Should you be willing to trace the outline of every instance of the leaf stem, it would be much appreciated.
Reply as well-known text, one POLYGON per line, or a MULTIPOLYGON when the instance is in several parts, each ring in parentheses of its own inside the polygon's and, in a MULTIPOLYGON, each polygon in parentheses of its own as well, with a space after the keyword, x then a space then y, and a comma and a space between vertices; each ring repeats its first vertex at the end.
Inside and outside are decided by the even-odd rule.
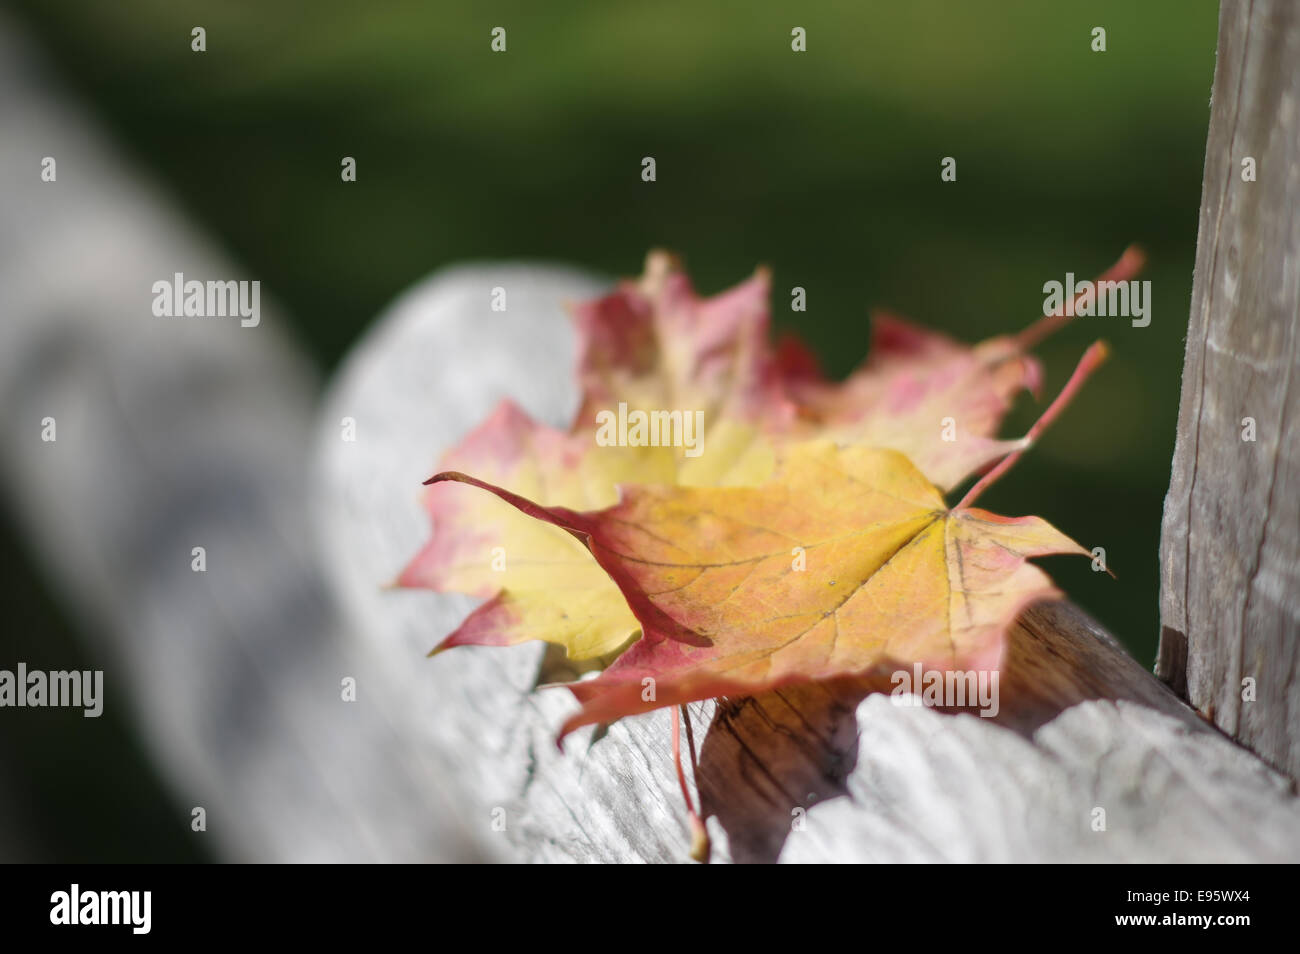
POLYGON ((962 509, 971 505, 980 494, 1010 469, 1025 451, 1035 442, 1038 437, 1061 413, 1092 372, 1106 360, 1109 350, 1104 342, 1098 341, 1088 348, 1065 386, 1027 433, 1020 448, 1010 453, 976 482, 953 510, 962 509))
POLYGON ((680 725, 679 708, 689 721, 689 716, 684 713, 685 705, 671 707, 672 731, 672 753, 678 779, 688 814, 692 836, 691 858, 700 862, 708 862, 711 846, 706 827, 695 808, 688 788, 681 759, 680 742, 680 725))
MULTIPOLYGON (((1069 321, 1083 296, 1082 290, 1071 301, 1054 312, 1039 319, 1021 331, 1015 338, 1016 343, 1021 351, 1028 351, 1069 321)), ((1115 263, 1097 278, 1093 283, 1128 281, 1145 266, 1146 254, 1138 245, 1130 245, 1115 263)))

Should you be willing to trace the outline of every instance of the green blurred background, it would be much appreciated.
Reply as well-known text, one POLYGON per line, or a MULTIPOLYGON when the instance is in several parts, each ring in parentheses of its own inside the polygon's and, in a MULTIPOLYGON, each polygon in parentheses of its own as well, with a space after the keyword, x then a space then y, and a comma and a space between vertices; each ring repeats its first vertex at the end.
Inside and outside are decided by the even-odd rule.
MULTIPOLYGON (((469 4, 133 0, 127 4, 21 0, 11 3, 77 93, 87 100, 122 146, 278 298, 305 348, 329 370, 394 295, 438 266, 467 259, 552 259, 619 275, 638 272, 647 248, 663 245, 682 253, 701 291, 714 292, 748 275, 760 261, 774 268, 776 326, 805 336, 833 374, 845 374, 866 352, 869 308, 881 305, 970 341, 1021 328, 1041 312, 1045 280, 1095 276, 1132 241, 1149 251, 1154 310, 1151 326, 1134 330, 1124 318, 1081 321, 1041 346, 1050 396, 1096 336, 1110 340, 1114 356, 1032 454, 981 501, 994 511, 1042 514, 1088 546, 1104 546, 1118 580, 1092 571, 1085 560, 1047 560, 1058 582, 1149 664, 1157 641, 1157 545, 1176 420, 1215 51, 1217 5, 1212 0, 900 3, 659 2, 654 4, 491 2, 469 4), (340 157, 357 157, 358 182, 340 183, 340 157), (807 288, 808 312, 790 313, 790 286, 807 288), (507 28, 508 52, 490 52, 490 29, 507 28), (207 53, 190 52, 191 27, 207 29, 207 53), (940 182, 942 156, 957 158, 958 181, 940 182), (808 52, 790 51, 791 27, 806 28, 808 52), (642 183, 640 159, 656 157, 658 182, 642 183), (1091 52, 1094 26, 1107 29, 1107 52, 1091 52)), ((17 734, 6 743, 11 774, 27 778, 19 814, 41 827, 45 855, 62 859, 201 858, 190 841, 165 842, 150 818, 173 809, 125 724, 105 718, 97 732, 71 731, 56 745, 17 734), (90 808, 86 779, 100 792, 90 808)), ((79 651, 66 619, 29 569, 23 545, 6 538, 0 560, 10 584, 11 654, 35 667, 72 668, 79 651)), ((1021 434, 1039 410, 1027 396, 1006 429, 1021 434)))

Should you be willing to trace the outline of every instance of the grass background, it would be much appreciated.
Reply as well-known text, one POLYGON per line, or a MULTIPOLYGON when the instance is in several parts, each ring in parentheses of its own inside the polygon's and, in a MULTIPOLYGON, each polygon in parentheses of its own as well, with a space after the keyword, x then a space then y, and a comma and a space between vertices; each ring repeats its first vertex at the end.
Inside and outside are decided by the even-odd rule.
MULTIPOLYGON (((658 2, 654 4, 487 2, 468 4, 136 0, 129 4, 16 0, 15 6, 76 91, 91 103, 118 142, 282 302, 304 346, 328 369, 397 293, 438 266, 465 259, 552 258, 619 275, 637 272, 647 248, 664 245, 684 256, 702 292, 721 290, 765 262, 774 269, 774 322, 808 339, 833 374, 844 374, 866 353, 869 308, 881 305, 970 341, 1021 328, 1041 313, 1044 281, 1097 274, 1134 240, 1149 251, 1154 320, 1142 330, 1119 318, 1079 321, 1039 348, 1053 395, 1090 341, 1105 336, 1114 355, 1037 448, 980 502, 998 512, 1042 515, 1087 546, 1104 545, 1117 580, 1063 557, 1046 561, 1050 573, 1148 664, 1157 646, 1158 533, 1174 438, 1215 51, 1217 4, 1209 0, 911 3, 658 2), (789 287, 807 288, 808 312, 789 312, 789 287), (357 157, 358 182, 340 183, 340 157, 357 157), (508 52, 489 51, 492 27, 507 28, 508 52), (940 182, 941 157, 957 158, 958 181, 940 182), (806 28, 808 52, 790 52, 790 29, 806 28), (207 53, 190 51, 191 27, 207 29, 207 53), (640 159, 655 156, 658 182, 641 182, 640 159), (1107 52, 1090 50, 1094 26, 1107 30, 1107 52)), ((97 779, 140 798, 106 806, 139 830, 130 845, 83 830, 50 837, 54 855, 187 856, 195 849, 147 834, 149 812, 171 811, 124 725, 116 735, 125 768, 102 766, 97 779)), ((63 614, 34 584, 19 599, 16 657, 38 666, 39 648, 68 644, 53 666, 75 665, 63 614)), ((1006 427, 1021 434, 1040 410, 1027 396, 1006 427)), ((3 566, 25 573, 25 552, 8 543, 3 566)), ((63 791, 62 778, 38 761, 48 791, 63 791)))

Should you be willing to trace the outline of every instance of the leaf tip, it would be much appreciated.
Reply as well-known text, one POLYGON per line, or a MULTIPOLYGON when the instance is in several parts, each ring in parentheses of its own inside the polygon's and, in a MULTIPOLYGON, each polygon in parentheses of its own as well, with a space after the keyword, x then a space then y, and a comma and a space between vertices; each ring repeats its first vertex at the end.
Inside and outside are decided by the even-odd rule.
POLYGON ((423 481, 423 485, 427 486, 446 481, 454 481, 469 482, 466 474, 456 471, 444 471, 438 473, 423 481))
POLYGON ((676 255, 664 249, 653 249, 647 254, 642 275, 638 283, 641 292, 652 299, 662 290, 670 274, 682 270, 682 263, 676 255))
POLYGON ((1098 340, 1091 345, 1080 363, 1082 364, 1086 363, 1087 371, 1090 371, 1102 363, 1110 357, 1111 353, 1111 349, 1107 342, 1103 340, 1098 340))
POLYGON ((1128 245, 1122 254, 1114 269, 1128 276, 1136 275, 1144 268, 1147 262, 1147 256, 1144 248, 1136 243, 1128 245))

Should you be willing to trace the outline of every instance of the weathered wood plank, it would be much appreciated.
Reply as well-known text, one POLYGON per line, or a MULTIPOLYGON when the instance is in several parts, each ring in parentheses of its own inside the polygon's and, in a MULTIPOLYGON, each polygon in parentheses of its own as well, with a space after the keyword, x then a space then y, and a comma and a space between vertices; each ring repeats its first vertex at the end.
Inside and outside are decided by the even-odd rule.
MULTIPOLYGON (((820 686, 691 707, 700 789, 720 858, 750 861, 1300 860, 1300 806, 1290 782, 1203 721, 1084 615, 1066 603, 1029 610, 1014 630, 997 719, 894 706, 885 696, 820 686), (1105 831, 1092 830, 1096 809, 1105 810, 1105 831)), ((427 660, 424 655, 473 603, 430 592, 382 589, 429 533, 417 497, 440 452, 507 394, 550 423, 565 424, 576 402, 569 367, 573 334, 556 308, 544 308, 536 271, 486 265, 452 271, 404 301, 357 349, 331 387, 321 422, 315 505, 331 577, 354 623, 349 631, 404 684, 405 726, 458 783, 461 811, 482 826, 500 808, 507 827, 494 835, 508 858, 532 861, 683 861, 689 840, 669 753, 668 718, 664 712, 622 721, 596 740, 588 729, 573 736, 564 755, 554 750, 554 732, 575 703, 565 690, 532 691, 543 653, 536 647, 458 649, 427 660), (491 287, 507 287, 512 310, 503 316, 487 310, 491 287), (347 415, 359 422, 356 444, 340 441, 339 421, 347 415)))
POLYGON ((1221 9, 1218 63, 1215 77, 1177 439, 1162 529, 1161 644, 1157 672, 1218 726, 1294 777, 1300 777, 1300 69, 1300 5, 1288 0, 1225 0, 1221 9), (1257 181, 1243 181, 1243 161, 1254 161, 1257 181), (1247 695, 1246 680, 1254 681, 1254 699, 1247 695))

